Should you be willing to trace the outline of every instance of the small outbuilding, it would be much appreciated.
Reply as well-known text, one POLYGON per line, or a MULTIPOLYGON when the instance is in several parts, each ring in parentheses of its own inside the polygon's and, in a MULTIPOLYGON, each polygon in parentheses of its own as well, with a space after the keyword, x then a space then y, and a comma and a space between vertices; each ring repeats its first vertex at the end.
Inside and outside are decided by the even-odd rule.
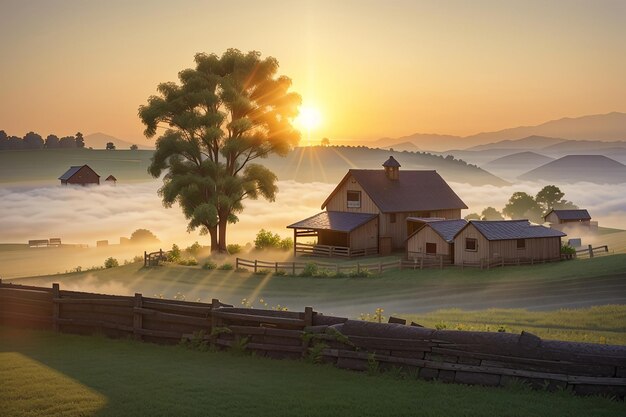
POLYGON ((59 179, 62 185, 66 185, 70 184, 75 185, 89 185, 93 184, 98 185, 100 184, 100 177, 92 168, 87 165, 83 165, 81 166, 73 166, 64 173, 59 179))
POLYGON ((110 184, 115 185, 117 181, 116 177, 112 175, 109 175, 105 180, 106 183, 110 184))
POLYGON ((502 259, 512 261, 516 260, 545 261, 559 260, 561 256, 561 240, 566 234, 561 231, 539 225, 533 225, 527 220, 515 220, 487 221, 471 220, 454 236, 454 264, 461 265, 465 263, 474 264, 480 264, 502 259))
POLYGON ((589 230, 597 230, 598 226, 598 221, 591 221, 591 217, 589 213, 586 209, 567 209, 565 210, 551 209, 544 217, 545 222, 549 223, 550 227, 557 230, 572 229, 583 229, 580 231, 589 230))
POLYGON ((413 218, 411 222, 414 226, 421 224, 407 239, 406 243, 407 259, 436 259, 443 258, 443 260, 450 263, 454 263, 454 237, 468 222, 463 219, 453 219, 449 220, 441 219, 423 219, 419 222, 413 218))

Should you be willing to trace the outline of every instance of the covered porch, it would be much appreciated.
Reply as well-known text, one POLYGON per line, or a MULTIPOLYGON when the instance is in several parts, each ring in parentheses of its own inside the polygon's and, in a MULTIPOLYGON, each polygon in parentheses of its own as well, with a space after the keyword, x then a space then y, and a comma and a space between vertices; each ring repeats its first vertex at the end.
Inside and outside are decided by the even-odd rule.
POLYGON ((378 253, 378 214, 325 211, 286 227, 294 229, 294 255, 303 254, 312 256, 335 257, 349 257, 373 255, 378 253), (303 239, 315 240, 311 243, 303 243, 303 239))

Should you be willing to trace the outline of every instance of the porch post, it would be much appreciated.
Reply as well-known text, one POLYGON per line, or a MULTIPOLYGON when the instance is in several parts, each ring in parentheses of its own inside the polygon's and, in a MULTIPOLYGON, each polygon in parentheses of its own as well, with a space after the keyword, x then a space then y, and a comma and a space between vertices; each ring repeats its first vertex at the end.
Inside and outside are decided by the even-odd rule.
POLYGON ((294 228, 294 258, 296 257, 296 253, 297 239, 297 230, 298 229, 294 228))

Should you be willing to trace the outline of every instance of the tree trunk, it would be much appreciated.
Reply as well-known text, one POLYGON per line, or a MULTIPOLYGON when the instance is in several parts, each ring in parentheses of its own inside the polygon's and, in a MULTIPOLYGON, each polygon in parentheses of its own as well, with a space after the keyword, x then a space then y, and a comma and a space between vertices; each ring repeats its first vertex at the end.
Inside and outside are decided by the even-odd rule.
POLYGON ((218 252, 219 250, 218 237, 218 233, 217 226, 212 226, 214 227, 207 227, 210 237, 210 249, 211 253, 218 252))
POLYGON ((219 234, 218 239, 218 243, 219 251, 224 253, 227 252, 226 243, 226 232, 228 221, 228 214, 223 214, 225 215, 220 214, 219 218, 218 229, 219 234))

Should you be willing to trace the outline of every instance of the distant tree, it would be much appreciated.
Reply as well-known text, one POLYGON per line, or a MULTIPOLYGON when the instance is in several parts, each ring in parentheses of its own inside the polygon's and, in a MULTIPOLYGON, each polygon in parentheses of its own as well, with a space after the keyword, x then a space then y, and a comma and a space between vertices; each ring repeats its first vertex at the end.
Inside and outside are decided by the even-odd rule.
POLYGON ((107 142, 106 146, 106 150, 115 150, 116 148, 115 144, 112 142, 107 142))
POLYGON ((578 207, 573 203, 569 201, 563 199, 565 193, 560 190, 557 186, 553 185, 548 185, 539 191, 535 199, 542 209, 545 215, 550 209, 577 209, 578 207))
POLYGON ((481 218, 479 214, 475 213, 470 213, 463 218, 468 221, 471 220, 480 220, 481 218))
POLYGON ((134 144, 133 143, 130 147, 130 150, 138 150, 138 145, 134 144))
POLYGON ((330 146, 330 140, 326 137, 325 137, 321 139, 321 146, 325 147, 330 146))
POLYGON ((75 136, 76 147, 79 148, 84 148, 85 146, 84 138, 82 133, 81 132, 77 132, 75 136))
POLYGON ((505 215, 512 219, 527 219, 536 222, 542 222, 542 212, 541 208, 534 198, 534 197, 524 192, 514 192, 502 212, 505 215))
POLYGON ((297 115, 301 99, 299 95, 289 91, 292 81, 284 76, 277 76, 278 61, 272 57, 261 59, 261 53, 254 51, 245 54, 235 49, 228 49, 222 56, 202 54, 195 55, 195 68, 179 72, 180 84, 163 83, 158 86, 159 96, 150 97, 147 104, 139 108, 139 116, 146 126, 145 133, 147 137, 154 137, 160 123, 170 126, 157 141, 149 172, 155 178, 167 172, 163 178, 164 184, 160 191, 164 205, 170 206, 177 202, 188 220, 188 230, 199 228, 201 233, 208 233, 211 238, 211 251, 226 252, 226 226, 238 220, 237 216, 243 209, 243 200, 263 198, 273 202, 277 192, 276 175, 261 164, 251 163, 256 159, 265 158, 271 154, 283 156, 298 143, 301 134, 291 126, 292 121, 297 115))
POLYGON ((136 229, 131 235, 129 240, 133 243, 158 243, 159 239, 150 231, 147 229, 136 229))
POLYGON ((65 136, 60 139, 59 143, 59 147, 62 148, 76 148, 76 142, 75 137, 71 136, 65 136))
POLYGON ((578 206, 572 202, 567 200, 561 200, 557 202, 550 208, 553 209, 579 209, 579 206, 578 206))
POLYGON ((42 149, 44 145, 44 141, 40 135, 36 133, 31 131, 26 134, 23 138, 23 140, 24 148, 29 149, 42 149))
POLYGON ((8 150, 9 148, 9 139, 5 131, 4 130, 0 130, 0 150, 8 150))
POLYGON ((46 138, 44 146, 46 149, 51 149, 58 148, 59 146, 59 139, 56 135, 52 134, 51 134, 46 137, 46 138))
POLYGON ((481 216, 483 220, 503 220, 504 218, 500 212, 494 208, 492 207, 487 207, 482 211, 481 216))
POLYGON ((24 149, 24 143, 22 139, 22 138, 15 136, 10 136, 8 139, 8 148, 12 150, 17 150, 24 149))

